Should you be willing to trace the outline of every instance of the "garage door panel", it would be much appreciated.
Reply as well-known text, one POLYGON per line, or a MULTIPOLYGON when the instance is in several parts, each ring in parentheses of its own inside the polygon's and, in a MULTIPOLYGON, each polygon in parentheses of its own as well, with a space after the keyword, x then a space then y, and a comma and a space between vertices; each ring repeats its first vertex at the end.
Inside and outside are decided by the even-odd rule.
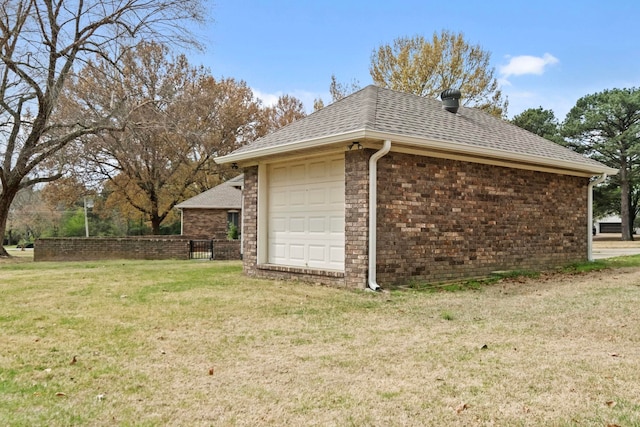
POLYGON ((269 178, 271 183, 275 185, 289 182, 288 175, 288 171, 286 166, 275 166, 270 169, 269 178))
POLYGON ((332 263, 343 263, 344 261, 344 247, 342 246, 331 246, 329 249, 329 258, 332 263))
POLYGON ((307 175, 307 168, 306 164, 299 164, 297 165, 293 165, 289 166, 289 176, 290 182, 293 181, 293 182, 298 181, 305 180, 307 175))
POLYGON ((305 245, 303 244, 290 244, 289 247, 289 257, 290 259, 295 261, 304 262, 306 257, 305 256, 305 245))
POLYGON ((289 221, 289 231, 292 233, 303 233, 305 232, 305 228, 306 222, 305 217, 292 217, 289 221))
POLYGON ((300 190, 294 190, 289 192, 289 202, 291 206, 305 206, 307 201, 306 191, 302 189, 300 190))
POLYGON ((272 217, 270 223, 270 227, 273 232, 285 232, 287 228, 287 218, 285 217, 272 217))
POLYGON ((272 251, 273 255, 276 259, 282 260, 286 259, 286 245, 282 243, 275 243, 271 245, 270 250, 272 251))
POLYGON ((309 198, 308 201, 309 205, 314 206, 320 205, 323 206, 326 204, 327 189, 323 188, 310 188, 308 191, 309 198))
POLYGON ((309 245, 309 262, 319 262, 321 263, 326 261, 326 250, 325 246, 317 245, 309 245))
POLYGON ((309 225, 308 229, 310 233, 324 233, 326 229, 326 217, 324 216, 315 216, 309 218, 309 225))
POLYGON ((330 225, 328 229, 330 233, 336 234, 340 234, 344 235, 344 231, 345 225, 344 216, 338 217, 340 216, 333 216, 329 217, 329 223, 330 225))
POLYGON ((323 269, 344 270, 344 157, 340 155, 332 158, 302 161, 297 164, 285 164, 271 165, 268 172, 269 198, 268 202, 269 218, 269 262, 282 265, 305 266, 323 269), (277 171, 277 179, 271 179, 271 171, 277 171))

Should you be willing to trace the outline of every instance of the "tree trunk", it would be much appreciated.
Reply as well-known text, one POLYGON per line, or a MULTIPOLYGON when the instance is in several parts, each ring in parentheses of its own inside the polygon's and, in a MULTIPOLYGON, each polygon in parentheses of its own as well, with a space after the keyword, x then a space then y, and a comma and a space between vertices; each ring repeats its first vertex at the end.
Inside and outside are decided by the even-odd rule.
MULTIPOLYGON (((7 225, 10 206, 17 193, 17 188, 15 191, 9 187, 4 189, 2 193, 0 193, 0 237, 3 244, 7 225)), ((0 257, 9 257, 9 255, 2 244, 0 244, 0 257)))
POLYGON ((621 217, 622 241, 633 241, 632 228, 630 222, 631 215, 630 208, 630 186, 626 162, 623 162, 620 169, 621 193, 621 207, 620 211, 621 217))
POLYGON ((162 220, 156 215, 155 215, 151 217, 152 236, 153 235, 160 235, 160 228, 161 222, 162 220))

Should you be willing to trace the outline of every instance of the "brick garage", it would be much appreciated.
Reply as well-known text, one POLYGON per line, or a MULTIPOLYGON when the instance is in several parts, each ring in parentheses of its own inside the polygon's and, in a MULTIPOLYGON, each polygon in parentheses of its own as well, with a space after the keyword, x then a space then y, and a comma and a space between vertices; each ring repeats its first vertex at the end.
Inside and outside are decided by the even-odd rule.
POLYGON ((439 282, 487 275, 496 270, 543 270, 591 258, 591 186, 618 171, 471 107, 448 111, 438 101, 370 86, 215 161, 239 164, 245 171, 244 210, 244 270, 246 274, 281 279, 293 279, 358 288, 400 284, 412 281, 439 282), (311 193, 299 185, 315 176, 332 183, 341 175, 343 180, 343 216, 331 218, 331 227, 318 227, 318 220, 329 205, 318 205, 317 185, 312 186, 315 205, 304 201, 311 193), (323 248, 306 249, 304 236, 319 242, 318 233, 335 233, 339 218, 342 222, 344 263, 341 268, 309 268, 323 248), (342 155, 344 175, 335 173, 329 180, 318 165, 342 155), (271 203, 290 203, 296 214, 278 215, 270 214, 271 203), (301 202, 294 206, 287 198, 301 202), (289 242, 295 250, 287 253, 289 242))

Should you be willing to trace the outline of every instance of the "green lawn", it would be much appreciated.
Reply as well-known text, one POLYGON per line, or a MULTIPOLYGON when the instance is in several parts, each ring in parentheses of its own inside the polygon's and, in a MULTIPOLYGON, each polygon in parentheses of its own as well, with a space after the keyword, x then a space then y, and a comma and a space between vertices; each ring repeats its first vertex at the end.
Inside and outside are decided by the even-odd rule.
POLYGON ((37 263, 0 260, 0 426, 66 425, 303 426, 421 426, 426 425, 575 426, 640 425, 640 256, 599 263, 599 267, 626 265, 597 272, 511 278, 458 291, 415 289, 378 293, 342 290, 291 282, 257 280, 244 277, 238 262, 166 261, 104 261, 73 263, 37 263))

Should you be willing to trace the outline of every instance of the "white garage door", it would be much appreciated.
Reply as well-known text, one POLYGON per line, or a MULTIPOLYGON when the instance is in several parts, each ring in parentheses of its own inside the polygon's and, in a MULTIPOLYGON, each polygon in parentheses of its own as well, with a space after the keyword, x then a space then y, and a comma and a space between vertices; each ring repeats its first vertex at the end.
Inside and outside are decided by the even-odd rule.
POLYGON ((344 270, 344 168, 344 155, 340 155, 309 160, 274 164, 268 166, 268 208, 269 212, 268 233, 268 262, 274 264, 336 270, 344 270))

